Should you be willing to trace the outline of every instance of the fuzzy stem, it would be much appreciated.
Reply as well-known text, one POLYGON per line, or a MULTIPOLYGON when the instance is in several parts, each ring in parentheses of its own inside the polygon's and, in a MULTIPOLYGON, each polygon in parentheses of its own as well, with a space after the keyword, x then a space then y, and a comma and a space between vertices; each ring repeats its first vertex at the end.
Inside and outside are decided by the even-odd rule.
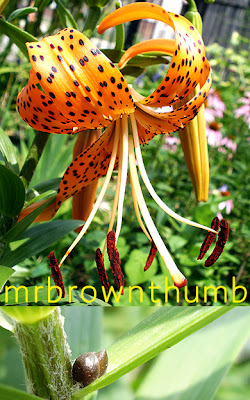
POLYGON ((66 335, 63 328, 63 319, 60 313, 60 309, 58 306, 48 317, 34 324, 30 324, 16 323, 15 328, 15 335, 19 343, 20 348, 26 373, 26 379, 28 391, 33 394, 46 399, 55 400, 66 400, 71 399, 71 395, 74 390, 72 378, 72 369, 70 357, 70 349, 66 340, 66 335))
POLYGON ((49 136, 49 134, 45 132, 36 132, 36 134, 27 156, 24 164, 20 173, 20 177, 26 189, 27 189, 32 178, 37 165, 39 161, 45 146, 48 140, 49 136))

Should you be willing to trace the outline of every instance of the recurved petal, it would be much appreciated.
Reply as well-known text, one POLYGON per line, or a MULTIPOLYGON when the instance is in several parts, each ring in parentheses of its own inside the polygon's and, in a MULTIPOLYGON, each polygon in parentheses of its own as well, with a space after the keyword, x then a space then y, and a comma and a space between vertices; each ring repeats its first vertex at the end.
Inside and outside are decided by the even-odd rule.
POLYGON ((115 125, 114 121, 105 131, 99 139, 98 139, 83 152, 76 157, 66 170, 60 183, 56 200, 56 212, 61 204, 70 197, 74 195, 90 184, 94 182, 99 178, 105 175, 107 171, 112 151, 113 141, 113 133, 115 125))
POLYGON ((205 56, 204 44, 200 35, 193 25, 186 19, 179 15, 168 12, 158 5, 150 3, 133 3, 118 9, 104 18, 98 28, 98 32, 101 33, 105 30, 116 25, 129 21, 145 18, 152 18, 163 22, 172 27, 175 32, 175 49, 173 54, 172 61, 167 74, 165 78, 153 93, 140 102, 146 104, 152 106, 162 106, 172 104, 179 101, 192 92, 194 88, 198 83, 202 86, 206 80, 209 72, 209 64, 205 56))
MULTIPOLYGON (((144 138, 145 143, 149 141, 153 136, 151 135, 155 134, 168 133, 173 132, 185 127, 197 114, 201 106, 204 102, 206 98, 211 85, 211 71, 206 82, 199 92, 189 101, 182 106, 172 111, 165 113, 161 113, 154 111, 146 106, 137 103, 137 106, 135 114, 137 120, 145 129, 146 134, 144 138)), ((141 138, 142 142, 144 140, 141 138)))
POLYGON ((134 108, 133 102, 126 83, 122 75, 112 62, 91 43, 88 38, 76 30, 70 29, 65 29, 56 35, 43 38, 39 43, 27 43, 30 60, 38 81, 42 88, 53 101, 55 106, 60 110, 65 117, 84 127, 90 129, 107 126, 109 122, 121 114, 131 112, 134 108))
POLYGON ((17 98, 17 107, 20 114, 24 121, 37 130, 54 133, 67 134, 75 133, 78 129, 75 123, 64 117, 62 113, 56 108, 52 98, 48 96, 35 85, 38 83, 34 70, 31 70, 28 84, 22 89, 17 98))
POLYGON ((147 40, 136 44, 132 46, 124 53, 119 62, 118 65, 119 68, 123 68, 127 63, 128 61, 134 57, 139 54, 150 52, 158 52, 165 53, 171 55, 174 53, 176 45, 175 44, 175 40, 169 39, 150 39, 152 40, 147 40))

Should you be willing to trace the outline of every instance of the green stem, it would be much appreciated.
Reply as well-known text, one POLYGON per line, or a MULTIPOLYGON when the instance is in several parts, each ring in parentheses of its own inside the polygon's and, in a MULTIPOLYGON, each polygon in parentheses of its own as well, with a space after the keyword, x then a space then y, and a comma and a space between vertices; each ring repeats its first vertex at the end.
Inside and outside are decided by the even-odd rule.
POLYGON ((196 4, 194 0, 187 0, 189 7, 189 9, 187 10, 197 12, 197 8, 196 4))
POLYGON ((101 13, 101 9, 98 7, 89 7, 89 10, 87 18, 85 22, 83 33, 85 35, 89 38, 91 38, 96 27, 100 18, 101 13))
POLYGON ((71 373, 72 369, 70 357, 71 353, 68 345, 63 327, 63 319, 60 313, 60 308, 58 307, 46 318, 32 325, 20 323, 16 323, 15 328, 15 335, 19 343, 25 369, 28 392, 46 399, 55 400, 70 400, 74 389, 71 373))
POLYGON ((20 173, 20 177, 26 189, 27 189, 35 171, 35 169, 38 163, 49 137, 49 133, 43 132, 36 132, 36 134, 27 156, 24 164, 20 173))
MULTIPOLYGON (((124 31, 124 27, 122 23, 121 25, 117 25, 115 29, 116 29, 116 41, 115 50, 123 50, 124 44, 124 38, 125 40, 124 31)), ((121 7, 121 1, 117 1, 115 5, 117 9, 121 7)))

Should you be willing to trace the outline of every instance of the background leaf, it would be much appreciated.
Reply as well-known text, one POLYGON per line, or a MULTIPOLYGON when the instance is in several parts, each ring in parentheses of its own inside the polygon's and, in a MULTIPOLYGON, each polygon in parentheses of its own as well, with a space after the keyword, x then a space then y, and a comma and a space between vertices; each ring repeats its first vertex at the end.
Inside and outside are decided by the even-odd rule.
POLYGON ((17 160, 15 154, 15 149, 11 141, 8 136, 2 128, 0 126, 0 150, 2 154, 5 161, 7 167, 13 171, 14 173, 19 174, 19 169, 17 160))
POLYGON ((62 314, 65 318, 65 323, 64 327, 68 337, 68 342, 70 346, 72 353, 72 359, 76 358, 80 355, 86 352, 91 351, 99 351, 101 347, 102 319, 103 307, 84 307, 86 308, 78 307, 61 307, 62 314))
POLYGON ((144 377, 136 394, 136 400, 158 399, 173 400, 178 398, 178 400, 210 400, 214 395, 219 386, 224 375, 226 374, 232 363, 246 341, 250 333, 249 319, 250 317, 250 309, 247 307, 237 307, 202 329, 182 341, 175 346, 160 355, 150 370, 144 377))
POLYGON ((4 243, 8 243, 15 240, 17 238, 27 229, 40 213, 48 207, 53 202, 55 198, 50 199, 43 204, 31 213, 26 217, 24 218, 10 229, 0 240, 4 243))
POLYGON ((4 385, 0 385, 1 399, 2 400, 14 400, 12 399, 19 400, 42 400, 41 398, 33 395, 31 395, 22 391, 16 390, 4 385))
POLYGON ((1 267, 0 265, 0 293, 4 285, 9 278, 15 271, 13 269, 6 267, 1 267))
POLYGON ((73 230, 82 225, 82 221, 76 220, 63 220, 61 221, 52 221, 43 223, 32 227, 19 236, 18 240, 13 242, 9 244, 9 247, 0 260, 0 264, 6 266, 12 266, 18 263, 26 258, 30 257, 42 251, 54 243, 68 233, 73 230))
POLYGON ((230 307, 225 306, 223 307, 189 307, 170 307, 162 307, 128 332, 107 349, 109 360, 109 366, 106 374, 85 388, 80 390, 73 395, 71 399, 82 399, 85 395, 112 383, 123 375, 154 357, 162 351, 172 346, 191 334, 208 324, 230 310, 230 307))
POLYGON ((10 38, 12 42, 16 44, 25 56, 29 60, 28 53, 25 43, 28 42, 33 42, 38 40, 35 37, 28 33, 22 30, 16 26, 10 23, 2 18, 0 18, 0 32, 6 35, 10 38))
POLYGON ((77 24, 72 15, 69 11, 60 0, 56 0, 57 6, 57 10, 60 20, 61 24, 65 29, 65 27, 69 28, 78 29, 77 24))
POLYGON ((4 166, 0 164, 0 191, 1 195, 0 200, 0 210, 2 214, 8 217, 14 217, 18 215, 22 208, 24 204, 25 198, 25 189, 22 182, 18 176, 9 169, 4 166))
POLYGON ((26 7, 24 8, 18 9, 14 11, 9 15, 8 20, 10 22, 15 19, 23 17, 31 13, 37 12, 37 7, 26 7))

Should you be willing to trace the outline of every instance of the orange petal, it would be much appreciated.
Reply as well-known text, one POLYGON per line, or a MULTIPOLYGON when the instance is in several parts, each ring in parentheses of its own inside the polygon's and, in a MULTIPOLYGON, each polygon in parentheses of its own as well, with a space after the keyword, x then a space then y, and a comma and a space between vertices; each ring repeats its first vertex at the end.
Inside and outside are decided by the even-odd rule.
POLYGON ((33 70, 31 70, 28 84, 22 89, 17 98, 17 107, 20 114, 24 121, 37 130, 54 133, 71 134, 77 130, 76 123, 74 123, 62 115, 62 114, 55 106, 52 99, 39 89, 36 85, 38 81, 33 70))
POLYGON ((150 39, 152 40, 147 40, 132 46, 124 53, 119 62, 118 65, 119 68, 123 68, 130 59, 139 54, 150 52, 160 52, 172 55, 174 52, 176 46, 175 45, 175 40, 169 39, 150 39))
MULTIPOLYGON (((49 221, 54 215, 55 214, 56 202, 54 202, 44 210, 34 221, 35 222, 49 221)), ((20 221, 34 211, 43 204, 49 200, 47 199, 45 200, 44 200, 33 203, 29 206, 23 209, 19 215, 17 223, 18 222, 20 221)))
POLYGON ((82 189, 92 183, 97 179, 105 175, 108 168, 110 157, 112 152, 113 140, 113 132, 115 123, 112 123, 105 131, 102 136, 83 152, 74 159, 67 169, 60 183, 56 200, 56 211, 63 202, 73 195, 77 193, 82 189))
POLYGON ((175 41, 176 45, 172 61, 167 74, 165 78, 155 91, 149 96, 140 103, 152 106, 165 106, 179 101, 192 92, 194 88, 199 82, 202 87, 206 80, 209 72, 209 64, 205 56, 204 44, 200 35, 193 25, 186 19, 179 15, 168 12, 158 5, 150 3, 133 3, 116 10, 103 19, 98 28, 98 33, 102 33, 107 29, 125 22, 145 18, 155 19, 163 22, 172 27, 175 32, 176 37, 175 41))
POLYGON ((145 134, 143 138, 141 136, 141 140, 145 143, 152 139, 153 135, 156 134, 168 133, 173 132, 185 127, 197 114, 200 108, 204 102, 206 98, 211 85, 211 71, 209 77, 209 78, 198 94, 194 96, 191 100, 182 106, 170 112, 164 113, 160 113, 153 110, 145 106, 141 105, 137 103, 137 107, 135 112, 135 116, 140 125, 142 125, 145 129, 145 134))
MULTIPOLYGON (((74 195, 72 201, 72 215, 73 219, 81 220, 86 221, 92 209, 95 200, 98 183, 98 178, 94 182, 85 187, 79 192, 74 195)), ((74 159, 80 154, 93 143, 102 135, 100 130, 93 131, 89 130, 90 131, 80 132, 78 133, 76 142, 74 147, 73 154, 74 159)), ((81 226, 74 231, 80 232, 81 226)))
POLYGON ((32 67, 43 90, 50 96, 53 101, 55 106, 61 111, 63 115, 77 124, 92 129, 107 126, 109 122, 121 114, 133 111, 134 107, 133 102, 126 83, 121 73, 107 57, 98 49, 81 33, 72 29, 65 29, 56 35, 43 38, 39 43, 27 43, 28 50, 32 67))

